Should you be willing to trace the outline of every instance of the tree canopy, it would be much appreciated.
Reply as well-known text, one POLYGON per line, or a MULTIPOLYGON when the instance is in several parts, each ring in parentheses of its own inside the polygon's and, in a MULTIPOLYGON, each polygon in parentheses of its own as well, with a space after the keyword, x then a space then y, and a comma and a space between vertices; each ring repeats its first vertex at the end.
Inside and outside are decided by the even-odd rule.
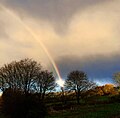
POLYGON ((95 87, 95 83, 92 82, 88 80, 87 75, 85 72, 76 70, 77 71, 73 71, 68 74, 68 77, 66 81, 66 85, 65 85, 67 89, 72 90, 74 90, 76 94, 78 104, 79 102, 80 94, 84 91, 85 91, 94 87, 95 87))
POLYGON ((39 84, 41 88, 42 86, 42 90, 44 90, 44 94, 47 90, 51 90, 54 89, 55 85, 55 79, 52 73, 42 69, 42 65, 33 60, 29 58, 18 61, 14 61, 9 64, 5 64, 4 66, 0 68, 0 88, 3 92, 8 88, 15 90, 19 90, 26 94, 27 93, 35 92, 39 92, 41 91, 37 91, 38 87, 39 84))
POLYGON ((118 85, 119 87, 120 85, 120 72, 116 72, 118 73, 114 73, 113 78, 118 85))

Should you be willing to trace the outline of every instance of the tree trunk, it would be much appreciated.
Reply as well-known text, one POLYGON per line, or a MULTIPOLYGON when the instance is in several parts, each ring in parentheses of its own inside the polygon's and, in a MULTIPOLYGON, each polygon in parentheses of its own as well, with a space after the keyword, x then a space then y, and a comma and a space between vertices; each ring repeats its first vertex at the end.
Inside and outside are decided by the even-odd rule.
POLYGON ((77 85, 77 90, 75 90, 77 100, 77 104, 81 103, 80 102, 80 91, 77 85))
POLYGON ((43 90, 42 96, 42 100, 44 100, 46 90, 43 90))
POLYGON ((78 89, 77 96, 77 103, 80 104, 80 91, 78 89))
POLYGON ((40 85, 40 89, 39 96, 39 100, 43 99, 42 98, 42 85, 40 85))
POLYGON ((65 88, 61 87, 62 93, 61 100, 62 98, 62 103, 65 104, 66 104, 65 93, 64 94, 64 89, 65 88))

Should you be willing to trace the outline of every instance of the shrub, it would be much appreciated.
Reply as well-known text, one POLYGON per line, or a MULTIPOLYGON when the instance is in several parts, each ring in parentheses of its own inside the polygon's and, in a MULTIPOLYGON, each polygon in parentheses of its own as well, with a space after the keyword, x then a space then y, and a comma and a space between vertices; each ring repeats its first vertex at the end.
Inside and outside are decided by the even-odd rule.
POLYGON ((18 91, 14 91, 10 89, 8 89, 3 93, 2 98, 3 102, 2 103, 2 111, 4 115, 5 113, 5 115, 10 117, 8 118, 44 118, 47 112, 46 113, 46 109, 44 103, 43 103, 40 101, 38 99, 35 95, 29 94, 27 96, 23 94, 21 93, 23 92, 18 91))

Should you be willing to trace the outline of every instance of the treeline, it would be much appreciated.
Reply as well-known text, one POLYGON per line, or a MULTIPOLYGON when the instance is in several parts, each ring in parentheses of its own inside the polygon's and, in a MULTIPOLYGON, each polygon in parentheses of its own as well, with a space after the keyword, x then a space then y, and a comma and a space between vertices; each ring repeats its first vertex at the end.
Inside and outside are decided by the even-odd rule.
MULTIPOLYGON (((112 84, 108 84, 101 86, 97 86, 91 89, 81 92, 80 96, 80 100, 79 98, 80 102, 82 100, 84 101, 85 99, 92 98, 98 98, 104 96, 102 97, 106 96, 110 98, 114 96, 116 96, 120 95, 119 87, 117 87, 112 84)), ((71 101, 75 101, 76 99, 76 95, 75 91, 71 90, 72 91, 65 90, 64 92, 64 96, 62 94, 62 92, 53 92, 47 93, 45 97, 45 101, 49 103, 49 102, 53 103, 54 102, 62 101, 63 99, 61 98, 64 97, 64 102, 67 103, 69 103, 71 101)))
MULTIPOLYGON (((37 62, 31 59, 25 59, 18 61, 14 61, 8 64, 6 64, 2 67, 0 69, 0 89, 3 93, 2 98, 0 104, 0 108, 1 112, 5 115, 6 118, 43 118, 46 116, 47 112, 46 103, 45 105, 46 99, 48 103, 51 99, 56 100, 61 99, 63 104, 67 104, 66 103, 68 99, 69 101, 70 95, 74 96, 77 102, 77 104, 80 104, 80 100, 85 97, 100 95, 107 95, 112 93, 117 94, 113 86, 111 85, 107 85, 103 87, 97 87, 96 83, 93 82, 89 80, 86 73, 85 72, 76 70, 69 73, 65 82, 64 89, 62 88, 61 87, 62 91, 58 97, 58 99, 56 93, 51 93, 51 91, 54 91, 57 85, 56 80, 52 72, 43 69, 40 63, 37 62)), ((119 73, 115 73, 117 74, 114 74, 114 78, 119 84, 120 78, 119 73)))

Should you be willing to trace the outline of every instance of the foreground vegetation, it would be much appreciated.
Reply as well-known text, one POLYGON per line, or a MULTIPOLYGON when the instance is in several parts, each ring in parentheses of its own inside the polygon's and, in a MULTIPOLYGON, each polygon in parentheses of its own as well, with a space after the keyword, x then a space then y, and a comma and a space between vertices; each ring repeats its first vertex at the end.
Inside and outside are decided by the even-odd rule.
MULTIPOLYGON (((64 105, 61 101, 49 103, 49 102, 46 103, 47 109, 45 109, 49 112, 48 113, 45 118, 119 118, 120 116, 120 102, 116 101, 118 100, 119 100, 119 97, 117 96, 113 96, 114 97, 108 96, 95 96, 97 97, 88 98, 85 100, 81 100, 79 105, 77 105, 77 102, 75 100, 69 101, 65 104, 64 105), (116 99, 116 97, 117 97, 117 100, 116 99)), ((0 118, 5 118, 7 117, 3 117, 2 113, 1 115, 0 113, 0 118)), ((35 117, 31 117, 29 118, 33 118, 35 117)))
MULTIPOLYGON (((45 102, 46 106, 46 111, 48 112, 45 118, 119 118, 120 114, 120 96, 118 95, 110 96, 112 95, 104 95, 102 96, 94 96, 85 98, 80 100, 80 104, 78 105, 76 100, 73 98, 72 100, 68 99, 67 99, 66 103, 63 103, 62 99, 59 97, 58 99, 57 95, 52 102, 50 99, 46 98, 44 102, 45 102)), ((0 118, 8 118, 6 117, 5 117, 1 114, 0 113, 0 118)), ((33 115, 32 117, 28 117, 31 118, 35 118, 33 115)), ((40 118, 42 117, 37 117, 40 118)))
MULTIPOLYGON (((119 118, 120 116, 120 97, 118 96, 110 96, 106 95, 108 96, 96 96, 81 100, 79 105, 76 104, 74 100, 73 101, 69 101, 67 104, 62 106, 62 104, 59 104, 61 103, 55 105, 57 107, 53 107, 53 109, 49 110, 49 116, 48 114, 47 118, 119 118)), ((54 104, 51 104, 51 107, 54 106, 54 104)))
MULTIPOLYGON (((55 92, 56 83, 55 78, 52 73, 47 70, 43 70, 40 64, 35 61, 31 59, 25 59, 17 62, 15 61, 0 68, 0 89, 3 93, 2 97, 0 99, 0 118, 119 118, 120 114, 120 91, 119 86, 117 87, 111 84, 107 84, 103 86, 96 86, 96 84, 88 79, 87 75, 85 72, 76 70, 69 73, 64 85, 63 89, 63 84, 59 83, 61 86, 61 92, 55 92)), ((120 73, 115 73, 113 78, 117 80, 116 81, 120 86, 120 73)))
POLYGON ((77 106, 75 106, 74 109, 69 109, 61 111, 55 112, 50 114, 47 118, 112 118, 112 117, 114 118, 116 115, 116 118, 119 114, 120 116, 119 112, 120 114, 120 103, 113 103, 109 104, 106 104, 92 105, 79 106, 81 105, 77 106))

